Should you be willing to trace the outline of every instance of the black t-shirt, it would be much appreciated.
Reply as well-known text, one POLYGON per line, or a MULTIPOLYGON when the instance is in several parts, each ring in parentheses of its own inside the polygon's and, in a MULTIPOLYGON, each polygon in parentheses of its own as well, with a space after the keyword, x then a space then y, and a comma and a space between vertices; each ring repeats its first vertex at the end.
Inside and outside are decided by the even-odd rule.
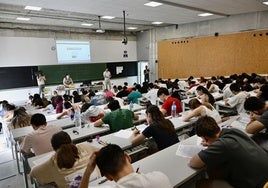
POLYGON ((120 91, 116 94, 116 97, 120 98, 128 96, 129 92, 128 94, 128 91, 124 90, 120 91))
POLYGON ((179 140, 177 135, 174 131, 174 133, 170 133, 165 129, 162 128, 158 125, 154 123, 150 125, 141 133, 146 137, 149 138, 149 137, 153 137, 157 145, 159 150, 161 150, 174 144, 178 142, 179 142, 179 140))
POLYGON ((219 178, 219 175, 228 182, 235 187, 248 188, 253 188, 262 187, 268 179, 268 157, 267 153, 250 138, 246 134, 239 130, 235 129, 222 129, 221 133, 219 138, 205 149, 198 154, 201 160, 206 164, 208 173, 211 179, 211 175, 215 177, 219 178))

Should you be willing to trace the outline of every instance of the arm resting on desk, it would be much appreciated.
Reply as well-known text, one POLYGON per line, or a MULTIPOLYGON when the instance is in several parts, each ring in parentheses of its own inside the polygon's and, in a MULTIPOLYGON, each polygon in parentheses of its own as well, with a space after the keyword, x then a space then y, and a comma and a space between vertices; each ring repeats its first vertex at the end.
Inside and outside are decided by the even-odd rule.
POLYGON ((103 125, 105 123, 101 120, 103 119, 101 119, 97 120, 94 124, 94 127, 99 127, 103 125))
POLYGON ((140 117, 136 114, 134 114, 133 120, 138 120, 139 118, 140 117))
POLYGON ((61 119, 63 116, 68 115, 67 111, 62 112, 58 117, 57 115, 57 119, 61 119))
POLYGON ((199 154, 197 154, 193 156, 190 161, 190 166, 193 168, 201 168, 205 166, 205 164, 200 158, 198 155, 199 154))
POLYGON ((257 120, 253 121, 252 121, 247 125, 246 130, 247 133, 254 134, 259 132, 265 128, 263 124, 257 120))
POLYGON ((140 134, 140 131, 136 129, 135 128, 132 134, 131 139, 132 144, 134 144, 138 143, 142 141, 146 138, 141 132, 140 134))

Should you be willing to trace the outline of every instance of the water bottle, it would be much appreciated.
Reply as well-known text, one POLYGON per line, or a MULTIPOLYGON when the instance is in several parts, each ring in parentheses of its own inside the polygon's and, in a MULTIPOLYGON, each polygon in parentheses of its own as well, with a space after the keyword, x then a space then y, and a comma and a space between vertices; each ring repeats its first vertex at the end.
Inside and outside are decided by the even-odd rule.
POLYGON ((80 109, 76 109, 75 111, 74 118, 74 122, 76 127, 81 127, 81 118, 80 109))
POLYGON ((132 100, 129 105, 130 112, 131 111, 133 111, 133 105, 134 107, 132 100))
POLYGON ((177 109, 176 104, 174 100, 173 103, 171 107, 171 115, 172 117, 176 117, 176 107, 177 109))

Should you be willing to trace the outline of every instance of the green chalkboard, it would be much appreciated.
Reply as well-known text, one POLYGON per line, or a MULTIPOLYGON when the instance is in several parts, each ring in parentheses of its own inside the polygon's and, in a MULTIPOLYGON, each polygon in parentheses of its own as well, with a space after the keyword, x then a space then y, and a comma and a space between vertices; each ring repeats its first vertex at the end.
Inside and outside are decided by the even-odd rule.
POLYGON ((66 73, 69 73, 74 82, 81 82, 87 80, 99 80, 103 79, 103 71, 104 71, 106 67, 106 63, 100 63, 96 64, 82 64, 62 65, 54 65, 38 66, 38 70, 42 71, 45 74, 46 78, 46 85, 61 84, 66 73))

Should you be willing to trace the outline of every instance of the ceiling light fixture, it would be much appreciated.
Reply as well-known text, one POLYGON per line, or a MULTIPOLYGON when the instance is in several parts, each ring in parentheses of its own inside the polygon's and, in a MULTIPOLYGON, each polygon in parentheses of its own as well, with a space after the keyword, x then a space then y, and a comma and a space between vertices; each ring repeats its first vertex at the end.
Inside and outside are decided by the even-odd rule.
POLYGON ((163 22, 161 22, 155 21, 157 22, 152 22, 152 24, 157 25, 163 24, 163 22))
POLYGON ((99 29, 96 30, 97 33, 104 33, 106 31, 102 29, 101 28, 100 16, 98 16, 99 24, 99 29))
POLYGON ((266 2, 262 2, 263 4, 268 5, 268 1, 264 1, 266 2))
POLYGON ((80 25, 84 26, 88 26, 89 27, 93 25, 94 24, 88 23, 83 23, 80 25))
POLYGON ((124 33, 124 37, 122 41, 123 44, 126 45, 127 45, 128 41, 126 34, 126 26, 125 15, 125 11, 123 11, 123 19, 124 23, 123 21, 124 28, 123 33, 124 33))
POLYGON ((203 17, 205 17, 213 15, 212 13, 200 13, 202 14, 198 14, 198 16, 203 17))
POLYGON ((43 8, 40 7, 32 6, 25 6, 24 10, 25 9, 28 10, 32 10, 39 11, 43 8))
POLYGON ((17 17, 16 20, 25 21, 29 21, 30 19, 31 18, 23 17, 17 17))
POLYGON ((107 19, 114 19, 116 17, 110 16, 103 16, 100 18, 107 19))
POLYGON ((129 27, 126 29, 132 30, 136 30, 138 28, 136 27, 129 27))
POLYGON ((152 1, 143 5, 146 5, 144 6, 156 7, 164 4, 161 3, 152 1))

